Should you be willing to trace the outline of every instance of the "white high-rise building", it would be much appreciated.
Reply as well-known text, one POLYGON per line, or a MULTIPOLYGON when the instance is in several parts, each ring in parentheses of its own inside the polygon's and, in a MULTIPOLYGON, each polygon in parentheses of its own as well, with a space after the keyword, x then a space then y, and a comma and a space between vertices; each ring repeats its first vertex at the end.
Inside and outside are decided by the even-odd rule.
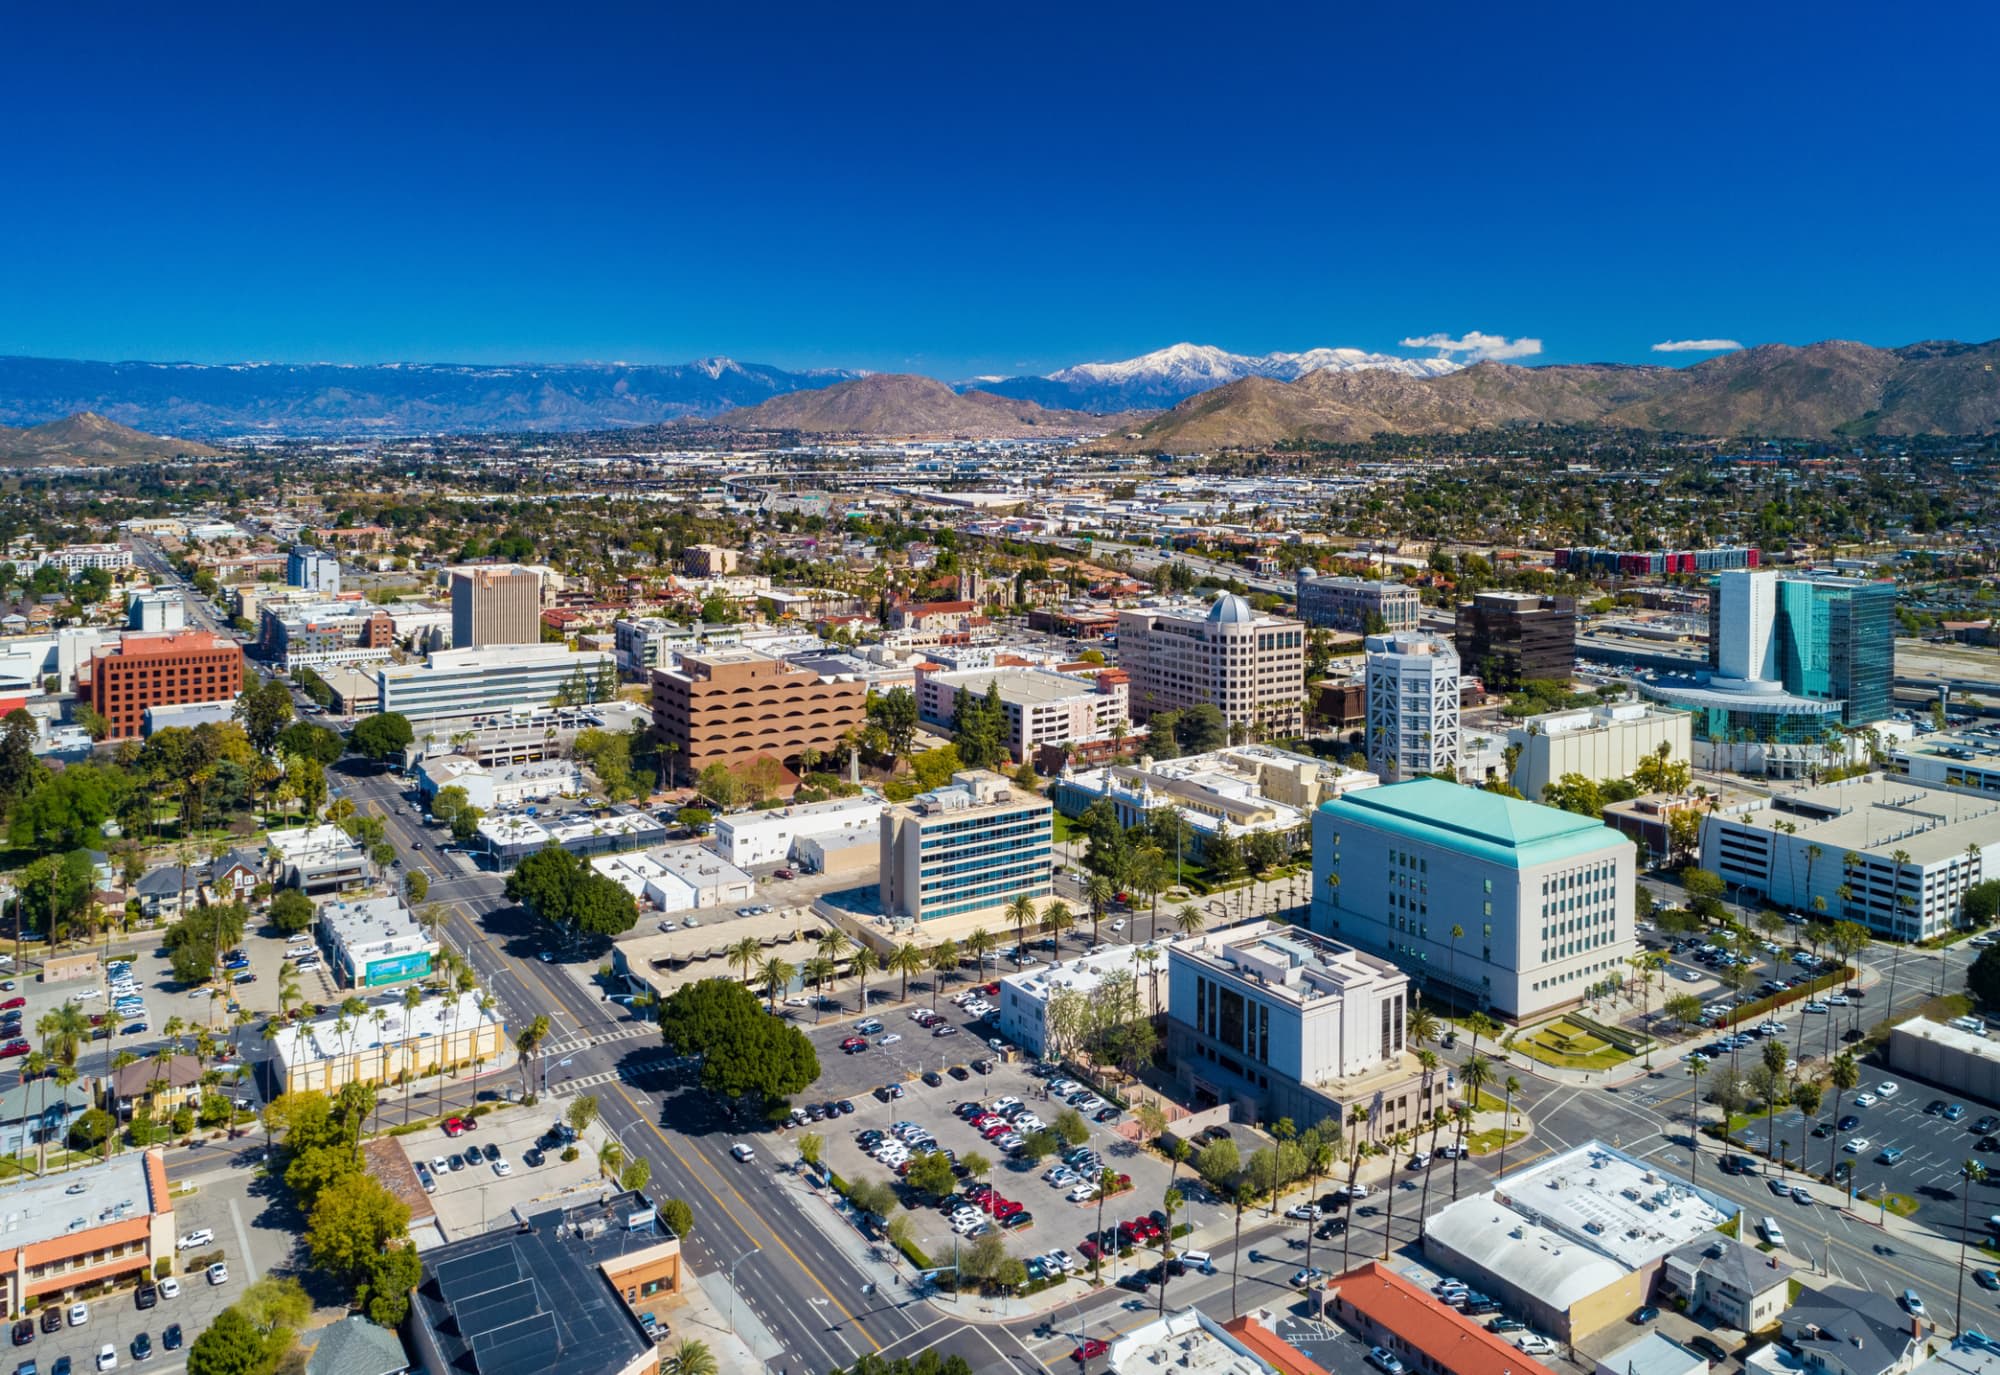
POLYGON ((1783 679, 1778 660, 1778 639, 1775 633, 1778 605, 1778 576, 1773 572, 1751 570, 1726 572, 1717 577, 1714 595, 1719 599, 1720 629, 1716 637, 1717 678, 1777 691, 1783 679))
POLYGON ((1162 711, 1214 705, 1231 725, 1260 726, 1272 734, 1291 733, 1302 725, 1304 698, 1304 623, 1258 613, 1241 597, 1224 592, 1207 608, 1191 602, 1155 603, 1121 612, 1118 624, 1119 667, 1128 673, 1131 715, 1143 721, 1162 711))
POLYGON ((1366 639, 1366 745, 1370 771, 1391 782, 1459 767, 1461 661, 1450 639, 1426 632, 1373 635, 1366 639))

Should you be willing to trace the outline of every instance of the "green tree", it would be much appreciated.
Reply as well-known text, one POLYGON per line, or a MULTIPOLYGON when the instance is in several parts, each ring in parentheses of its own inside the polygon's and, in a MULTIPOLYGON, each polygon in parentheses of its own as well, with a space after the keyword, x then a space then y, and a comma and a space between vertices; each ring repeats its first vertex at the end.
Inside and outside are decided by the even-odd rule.
POLYGON ((292 1339, 291 1331, 276 1332, 260 1330, 234 1305, 223 1310, 195 1338, 188 1348, 187 1375, 271 1375, 292 1339))
POLYGON ((660 1003, 659 1022, 664 1042, 681 1054, 700 1058, 703 1088, 734 1100, 750 1096, 769 1102, 804 1090, 819 1076, 819 1065, 812 1044, 797 1028, 766 1013, 750 990, 731 979, 706 979, 682 986, 660 1003))
POLYGON ((668 1197, 659 1204, 659 1216, 661 1221, 678 1237, 684 1242, 690 1238, 694 1229, 694 1219, 692 1209, 686 1201, 675 1197, 668 1197))
POLYGON ((1977 1002, 1988 1008, 2000 1007, 2000 944, 1983 949, 1967 972, 1967 989, 1977 1002))
POLYGON ((1602 814, 1603 802, 1597 783, 1585 775, 1577 773, 1566 773, 1556 780, 1544 786, 1541 800, 1544 804, 1582 815, 1596 817, 1602 814))
POLYGON ((286 934, 301 932, 309 928, 315 919, 316 909, 311 899, 298 889, 287 887, 279 890, 273 897, 269 907, 269 917, 273 925, 286 934))
POLYGON ((942 1199, 954 1191, 956 1182, 952 1167, 953 1162, 941 1152, 926 1152, 918 1155, 910 1161, 905 1180, 910 1187, 934 1198, 942 1199))
POLYGON ((918 723, 918 707, 913 693, 905 687, 895 687, 885 694, 877 695, 870 700, 867 710, 870 721, 882 730, 890 754, 900 757, 908 755, 913 744, 918 723))
POLYGON ((401 760, 405 750, 414 742, 414 733, 407 716, 391 712, 364 717, 354 728, 350 736, 350 744, 354 750, 372 761, 384 764, 401 760))
POLYGON ((264 679, 246 668, 242 689, 232 708, 232 716, 243 728, 250 741, 260 752, 269 753, 275 745, 281 732, 293 720, 291 693, 282 681, 264 679))
POLYGON ((1992 924, 2000 912, 2000 879, 1989 879, 1973 885, 1967 889, 1962 900, 1961 916, 1964 926, 1981 927, 1992 924))
POLYGON ((322 1190, 312 1208, 304 1238, 314 1266, 339 1278, 353 1287, 366 1279, 372 1264, 392 1242, 406 1239, 410 1208, 373 1177, 355 1170, 338 1188, 322 1190))

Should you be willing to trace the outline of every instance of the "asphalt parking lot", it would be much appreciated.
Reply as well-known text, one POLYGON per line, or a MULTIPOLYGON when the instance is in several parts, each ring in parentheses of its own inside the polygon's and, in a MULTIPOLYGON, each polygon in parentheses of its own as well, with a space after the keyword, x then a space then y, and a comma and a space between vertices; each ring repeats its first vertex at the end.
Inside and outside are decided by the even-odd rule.
POLYGON ((591 1187, 598 1178, 596 1147, 601 1144, 602 1132, 595 1127, 574 1162, 562 1162, 559 1150, 544 1153, 541 1166, 528 1165, 526 1155, 567 1106, 559 1100, 554 1107, 496 1111, 479 1118, 477 1128, 453 1139, 440 1127, 400 1139, 412 1162, 447 1161, 430 1200, 447 1239, 474 1235, 508 1220, 514 1207, 591 1187), (491 1146, 509 1169, 504 1177, 484 1153, 491 1146), (482 1155, 476 1166, 463 1157, 474 1148, 482 1155), (458 1170, 450 1169, 448 1161, 455 1155, 463 1162, 458 1170))

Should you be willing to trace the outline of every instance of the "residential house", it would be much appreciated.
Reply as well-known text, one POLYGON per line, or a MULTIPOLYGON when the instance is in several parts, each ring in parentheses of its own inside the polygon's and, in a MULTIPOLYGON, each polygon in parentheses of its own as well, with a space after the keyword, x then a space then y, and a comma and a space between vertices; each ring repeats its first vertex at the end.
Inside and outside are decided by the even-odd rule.
POLYGON ((203 1066, 194 1054, 172 1054, 164 1063, 149 1056, 114 1070, 109 1081, 113 1112, 121 1119, 128 1119, 139 1104, 149 1105, 157 1118, 170 1115, 184 1105, 197 1105, 202 1093, 203 1066))
POLYGON ((59 1143, 65 1138, 72 1122, 93 1105, 89 1080, 80 1079, 62 1087, 52 1076, 47 1076, 18 1084, 0 1093, 0 1155, 17 1156, 33 1150, 40 1142, 59 1143))
POLYGON ((1841 1285, 1821 1290, 1805 1289, 1780 1318, 1784 1340, 1809 1369, 1835 1375, 1908 1375, 1926 1355, 1922 1320, 1905 1312, 1895 1298, 1841 1285))
POLYGON ((1795 1270, 1778 1259, 1740 1241, 1717 1234, 1676 1249, 1665 1258, 1659 1280, 1667 1296, 1683 1298, 1691 1315, 1705 1310, 1723 1326, 1754 1333, 1778 1321, 1789 1303, 1789 1281, 1795 1270))
POLYGON ((231 851, 209 866, 207 882, 220 902, 248 902, 257 886, 266 881, 263 866, 263 856, 256 851, 239 848, 231 851))
POLYGON ((402 1375, 411 1369, 407 1352, 395 1330, 383 1327, 363 1317, 350 1315, 320 1330, 318 1342, 306 1364, 306 1375, 402 1375))
POLYGON ((171 864, 158 867, 142 875, 134 889, 144 915, 155 919, 177 919, 181 914, 183 905, 191 907, 197 903, 205 880, 205 868, 198 866, 185 866, 171 864))

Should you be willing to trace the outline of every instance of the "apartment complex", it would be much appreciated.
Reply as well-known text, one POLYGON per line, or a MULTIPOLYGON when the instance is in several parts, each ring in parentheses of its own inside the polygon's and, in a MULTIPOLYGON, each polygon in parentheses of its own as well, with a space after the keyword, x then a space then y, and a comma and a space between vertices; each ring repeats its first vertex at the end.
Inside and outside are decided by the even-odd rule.
POLYGON ((1748 811, 1713 813, 1702 818, 1701 863, 1730 884, 1758 895, 1780 909, 1809 914, 1824 910, 1830 920, 1859 922, 1877 934, 1905 940, 1927 940, 1956 928, 1965 892, 1984 877, 1985 851, 2000 855, 2000 804, 1988 797, 1925 784, 1892 775, 1872 774, 1784 794, 1748 811))
POLYGON ((1460 761, 1460 658, 1449 639, 1425 632, 1372 635, 1365 640, 1366 752, 1370 770, 1386 781, 1397 781, 1421 775, 1456 770, 1460 761))
POLYGON ((109 571, 129 569, 135 566, 134 552, 127 546, 117 543, 72 544, 50 552, 40 561, 43 565, 57 568, 72 575, 87 569, 103 569, 109 571))
POLYGON ((1525 720, 1508 731, 1508 746, 1518 749, 1511 784, 1528 799, 1540 801, 1545 787, 1568 774, 1578 774, 1598 783, 1628 777, 1638 765, 1665 745, 1671 760, 1688 761, 1692 740, 1689 714, 1648 704, 1603 705, 1589 710, 1548 713, 1525 720))
POLYGON ((340 592, 341 571, 338 557, 331 553, 302 545, 289 550, 286 563, 286 584, 292 587, 308 589, 331 596, 340 592))
POLYGON ((1312 928, 1394 961, 1426 990, 1518 1022, 1580 1002, 1636 952, 1633 914, 1636 850, 1627 838, 1595 819, 1434 779, 1418 779, 1348 794, 1321 807, 1314 817, 1312 928))
POLYGON ((600 651, 571 652, 562 644, 525 643, 484 649, 457 649, 433 652, 421 663, 386 665, 377 670, 381 712, 400 713, 413 721, 454 718, 526 716, 547 709, 556 701, 581 695, 571 706, 609 699, 616 692, 616 667, 612 654, 600 651))
POLYGON ((132 738, 141 734, 146 710, 153 706, 232 701, 242 690, 243 654, 238 644, 205 631, 171 631, 154 633, 125 633, 116 646, 98 651, 89 665, 88 703, 109 723, 109 739, 132 738))
POLYGON ((454 569, 451 575, 452 645, 454 650, 476 649, 497 645, 532 645, 540 643, 542 573, 538 569, 515 565, 454 569))
POLYGON ((1026 762, 1041 746, 1109 739, 1114 729, 1129 724, 1129 686, 1127 674, 1117 669, 1101 669, 1088 676, 1034 668, 1009 668, 955 672, 931 672, 920 666, 916 671, 916 695, 921 719, 942 728, 951 729, 961 701, 968 695, 975 698, 996 697, 1007 723, 1002 743, 1011 759, 1026 762))
POLYGON ((1180 1082, 1198 1102, 1242 1104, 1261 1122, 1288 1116, 1299 1128, 1328 1118, 1345 1122, 1352 1106, 1367 1107, 1371 1135, 1412 1130, 1443 1104, 1444 1080, 1427 1085, 1405 1041, 1410 979, 1396 965, 1297 927, 1261 920, 1175 942, 1168 947, 1167 1042, 1180 1082))
POLYGON ((1759 568, 1762 551, 1752 546, 1726 546, 1694 550, 1666 551, 1634 551, 1592 547, 1556 549, 1553 562, 1557 569, 1585 576, 1612 574, 1623 576, 1651 577, 1759 568))
POLYGON ((1454 639, 1460 660, 1490 687, 1513 689, 1530 680, 1569 681, 1575 668, 1576 610, 1574 598, 1485 590, 1457 607, 1454 639))
POLYGON ((674 773, 689 779, 711 764, 740 765, 765 755, 791 767, 805 749, 829 753, 848 732, 860 729, 865 719, 866 687, 846 677, 828 677, 798 669, 772 656, 743 649, 718 649, 683 655, 679 669, 652 671, 653 736, 671 753, 674 773))
POLYGON ((696 544, 685 547, 682 561, 683 571, 690 577, 705 578, 731 575, 737 571, 739 560, 738 551, 725 547, 711 544, 696 544))
POLYGON ((330 1094, 349 1083, 389 1084, 402 1075, 423 1076, 456 1066, 476 1064, 493 1071, 501 1067, 511 1053, 502 1018, 484 1005, 477 991, 424 999, 413 1009, 405 1009, 399 997, 380 1000, 352 1018, 342 1014, 286 1025, 271 1041, 281 1092, 314 1090, 330 1094))
POLYGON ((1131 712, 1141 722, 1162 711, 1214 705, 1232 726, 1255 727, 1277 735, 1296 731, 1302 726, 1304 697, 1304 625, 1299 621, 1259 614, 1243 598, 1226 592, 1205 609, 1194 603, 1155 604, 1120 612, 1118 627, 1119 662, 1130 678, 1131 712))
POLYGON ((175 1212, 162 1151, 149 1149, 63 1172, 10 1183, 8 1209, 10 1224, 0 1245, 0 1304, 11 1319, 22 1315, 30 1298, 42 1307, 59 1306, 78 1293, 104 1284, 139 1280, 151 1276, 155 1262, 175 1256, 175 1212))
POLYGON ((951 784, 884 811, 880 824, 880 895, 882 911, 894 921, 916 923, 997 911, 1018 896, 1043 900, 1052 892, 1052 807, 1046 798, 1017 788, 995 772, 974 770, 956 773, 951 784))
POLYGON ((1346 577, 1317 577, 1302 569, 1295 584, 1299 616, 1307 625, 1355 633, 1390 633, 1418 630, 1422 599, 1416 589, 1400 582, 1346 577))

